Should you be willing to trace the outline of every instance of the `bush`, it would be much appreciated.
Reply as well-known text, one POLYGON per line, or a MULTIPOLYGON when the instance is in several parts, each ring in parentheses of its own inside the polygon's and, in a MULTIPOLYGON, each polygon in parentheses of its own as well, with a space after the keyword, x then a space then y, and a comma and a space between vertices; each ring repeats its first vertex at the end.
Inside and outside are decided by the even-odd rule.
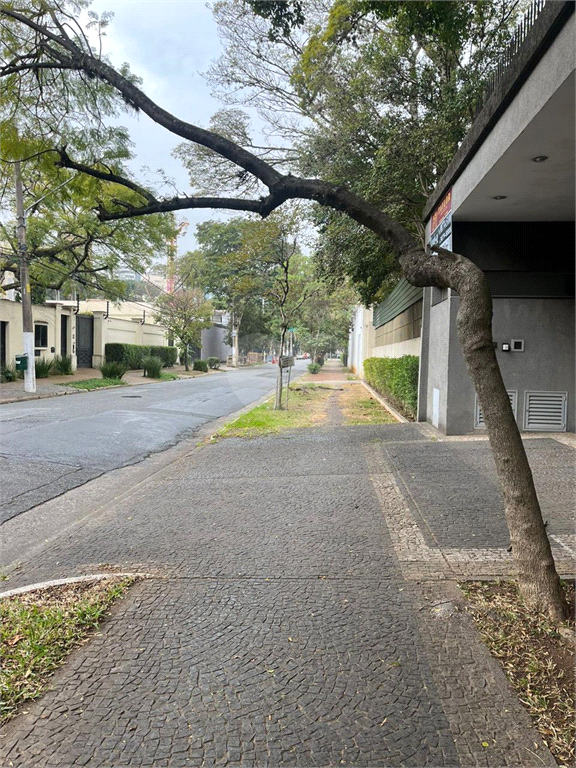
POLYGON ((307 369, 308 367, 308 371, 312 374, 316 374, 320 372, 322 366, 319 364, 315 362, 308 364, 307 369))
POLYGON ((99 367, 103 378, 120 380, 126 372, 128 366, 124 363, 113 361, 107 361, 99 367))
POLYGON ((17 380, 17 372, 14 366, 7 366, 0 369, 0 382, 5 383, 12 382, 17 380))
POLYGON ((320 366, 320 368, 324 365, 325 361, 324 357, 322 356, 317 356, 315 361, 318 366, 320 366))
POLYGON ((53 366, 53 360, 47 360, 44 358, 39 358, 35 360, 35 364, 36 378, 47 378, 50 374, 52 370, 53 366))
POLYGON ((194 360, 193 365, 193 370, 196 371, 208 372, 208 362, 204 360, 194 360))
POLYGON ((175 366, 178 355, 178 351, 176 347, 172 346, 152 346, 149 353, 161 359, 164 367, 170 367, 175 366))
POLYGON ((73 375, 72 364, 72 359, 70 356, 58 357, 58 356, 54 358, 53 365, 53 373, 57 375, 73 375))
POLYGON ((414 421, 416 416, 418 388, 419 357, 412 355, 406 355, 400 358, 367 358, 364 362, 364 373, 366 381, 384 396, 407 417, 414 421))
POLYGON ((210 369, 211 369, 215 370, 219 368, 221 363, 220 359, 217 357, 209 357, 207 362, 210 369))
POLYGON ((142 366, 144 370, 144 376, 150 378, 161 378, 162 365, 162 361, 160 358, 153 355, 146 355, 142 360, 142 366))

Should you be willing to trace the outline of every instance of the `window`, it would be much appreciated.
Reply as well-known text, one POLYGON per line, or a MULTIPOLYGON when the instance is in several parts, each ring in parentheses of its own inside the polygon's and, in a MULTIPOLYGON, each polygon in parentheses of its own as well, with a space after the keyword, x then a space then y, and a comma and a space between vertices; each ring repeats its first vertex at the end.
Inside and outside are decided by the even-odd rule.
POLYGON ((48 348, 48 326, 44 324, 35 324, 34 328, 35 342, 35 347, 42 348, 48 348))

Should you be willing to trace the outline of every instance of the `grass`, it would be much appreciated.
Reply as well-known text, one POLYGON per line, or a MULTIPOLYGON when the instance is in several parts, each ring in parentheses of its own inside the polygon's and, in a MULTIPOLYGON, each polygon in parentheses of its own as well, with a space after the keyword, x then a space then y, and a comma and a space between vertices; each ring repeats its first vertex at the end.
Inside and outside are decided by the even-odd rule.
POLYGON ((268 434, 276 434, 287 429, 319 426, 329 421, 329 410, 334 408, 336 399, 337 408, 342 411, 345 425, 362 424, 377 424, 398 423, 373 397, 359 398, 359 392, 366 392, 357 385, 336 387, 329 384, 299 383, 290 388, 288 409, 275 411, 271 400, 249 411, 223 428, 217 437, 256 437, 268 434))
POLYGON ((89 379, 71 382, 67 382, 61 386, 73 387, 75 388, 89 391, 112 386, 122 386, 126 385, 126 382, 120 379, 98 378, 92 378, 94 379, 89 379))
POLYGON ((160 380, 165 381, 171 381, 178 380, 179 376, 173 373, 162 371, 160 375, 160 380))
POLYGON ((69 654, 73 649, 87 640, 90 632, 96 628, 106 615, 113 601, 117 598, 135 581, 131 578, 114 578, 95 582, 84 582, 57 586, 1 599, 0 608, 2 623, 0 634, 3 664, 0 690, 2 698, 2 723, 15 716, 23 704, 40 696, 46 690, 50 675, 63 664, 69 654))
MULTIPOLYGON (((370 396, 360 398, 358 395, 358 386, 346 386, 340 394, 340 400, 339 404, 342 409, 344 417, 344 423, 348 425, 363 424, 388 424, 397 423, 396 419, 375 399, 370 396)), ((363 387, 361 392, 365 393, 366 391, 363 387)))
MULTIPOLYGON (((523 605, 515 582, 472 582, 459 585, 469 601, 475 622, 483 640, 491 652, 500 662, 511 685, 516 691, 520 700, 532 717, 543 739, 559 764, 573 766, 575 757, 574 744, 574 646, 567 645, 560 635, 556 626, 551 624, 546 617, 534 614, 523 605)), ((574 604, 574 583, 564 585, 569 603, 574 604)), ((574 616, 568 624, 574 629, 574 616)))
POLYGON ((323 423, 326 419, 325 405, 334 392, 332 388, 313 385, 290 388, 288 399, 288 410, 274 410, 272 399, 252 409, 224 427, 218 435, 220 437, 255 437, 267 434, 273 434, 287 429, 317 426, 323 423))

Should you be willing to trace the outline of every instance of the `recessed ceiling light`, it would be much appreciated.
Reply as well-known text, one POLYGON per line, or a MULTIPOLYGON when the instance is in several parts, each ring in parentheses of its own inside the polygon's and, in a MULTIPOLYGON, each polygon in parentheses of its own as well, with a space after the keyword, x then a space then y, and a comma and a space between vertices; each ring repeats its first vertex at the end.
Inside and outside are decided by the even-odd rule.
POLYGON ((538 163, 546 161, 548 158, 548 156, 540 155, 541 156, 536 156, 532 158, 532 161, 538 163))
POLYGON ((497 195, 492 197, 494 198, 492 199, 499 200, 505 199, 508 197, 505 195, 497 195))

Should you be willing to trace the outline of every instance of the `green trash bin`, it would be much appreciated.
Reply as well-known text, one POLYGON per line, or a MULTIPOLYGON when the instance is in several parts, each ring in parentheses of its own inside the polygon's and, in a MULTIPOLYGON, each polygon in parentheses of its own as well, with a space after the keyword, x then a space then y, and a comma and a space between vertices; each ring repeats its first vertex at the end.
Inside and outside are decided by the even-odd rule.
POLYGON ((25 355, 16 355, 15 358, 16 363, 15 367, 17 371, 26 371, 28 368, 28 355, 24 354, 25 355))

